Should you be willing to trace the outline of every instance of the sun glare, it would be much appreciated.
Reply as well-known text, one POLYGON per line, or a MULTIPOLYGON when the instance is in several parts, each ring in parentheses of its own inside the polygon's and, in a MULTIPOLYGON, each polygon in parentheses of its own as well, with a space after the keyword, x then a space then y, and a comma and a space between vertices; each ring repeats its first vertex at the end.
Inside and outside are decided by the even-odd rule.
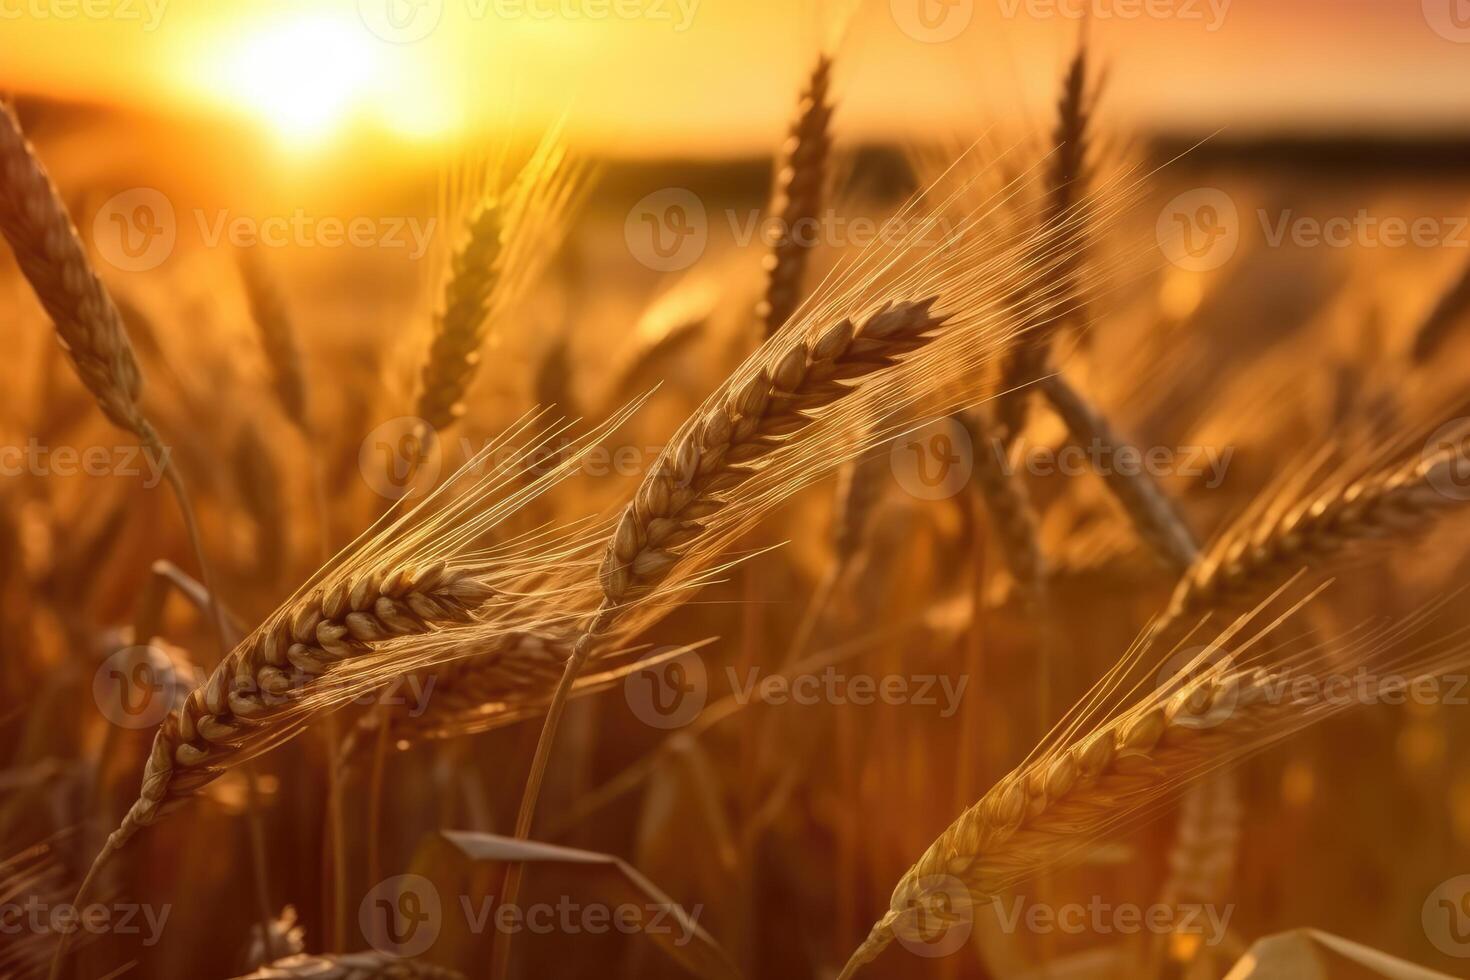
POLYGON ((376 124, 411 139, 425 139, 447 132, 455 120, 442 99, 435 98, 432 84, 412 65, 390 62, 385 56, 386 49, 356 22, 317 14, 268 22, 218 44, 201 71, 216 97, 263 120, 289 147, 308 148, 323 145, 351 123, 376 124))

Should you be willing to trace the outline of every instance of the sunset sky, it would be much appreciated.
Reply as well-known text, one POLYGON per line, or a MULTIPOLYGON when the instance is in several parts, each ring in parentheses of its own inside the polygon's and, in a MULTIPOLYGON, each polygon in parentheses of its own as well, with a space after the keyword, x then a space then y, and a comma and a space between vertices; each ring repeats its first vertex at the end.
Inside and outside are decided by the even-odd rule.
POLYGON ((1033 115, 1052 87, 1088 8, 1093 39, 1110 66, 1110 108, 1133 123, 1203 130, 1436 128, 1463 129, 1470 120, 1470 1, 1457 0, 869 0, 861 5, 790 0, 18 0, 0 0, 0 85, 17 92, 39 92, 174 114, 239 112, 302 151, 327 146, 348 132, 369 130, 412 142, 434 141, 507 123, 538 125, 565 113, 571 130, 607 152, 638 156, 679 152, 712 155, 768 147, 789 113, 793 90, 819 45, 844 25, 838 80, 842 131, 850 137, 898 137, 1014 112, 1033 115))

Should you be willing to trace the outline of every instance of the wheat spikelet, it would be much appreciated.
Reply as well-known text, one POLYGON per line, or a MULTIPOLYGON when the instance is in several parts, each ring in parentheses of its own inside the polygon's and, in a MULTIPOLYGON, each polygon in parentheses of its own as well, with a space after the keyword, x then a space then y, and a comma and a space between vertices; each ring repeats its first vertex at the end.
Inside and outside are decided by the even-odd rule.
POLYGON ((359 952, 350 954, 295 955, 274 962, 236 980, 463 980, 463 973, 421 961, 403 958, 380 952, 359 952))
POLYGON ((464 245, 454 253, 449 277, 445 284, 442 311, 436 314, 433 336, 426 363, 422 370, 415 414, 436 428, 446 427, 463 414, 462 400, 478 367, 488 316, 488 304, 499 273, 498 264, 501 258, 503 226, 499 205, 488 201, 469 221, 464 245))
POLYGON ((930 312, 938 296, 887 305, 857 323, 847 318, 825 329, 817 338, 793 343, 773 369, 761 371, 675 439, 623 512, 603 560, 600 578, 607 606, 614 607, 652 591, 680 558, 678 549, 702 533, 702 521, 724 507, 723 500, 751 476, 762 457, 815 421, 813 414, 855 390, 847 384, 896 364, 899 358, 929 343, 945 321, 930 312))
POLYGON ((1463 488, 1470 477, 1470 462, 1465 458, 1463 440, 1351 481, 1339 482, 1289 506, 1278 507, 1258 520, 1245 520, 1226 534, 1193 565, 1176 587, 1165 615, 1155 628, 1161 634, 1178 627, 1189 617, 1208 610, 1228 609, 1251 603, 1297 573, 1304 565, 1321 563, 1356 545, 1391 538, 1401 539, 1427 530, 1435 521, 1464 505, 1466 494, 1447 493, 1445 488, 1463 488))
POLYGON ((826 54, 820 55, 810 76, 782 154, 771 210, 779 222, 778 237, 762 264, 767 274, 766 291, 756 311, 770 337, 793 315, 801 302, 803 281, 813 243, 801 239, 815 233, 813 226, 820 221, 827 175, 832 107, 827 99, 832 61, 826 54))
MULTIPOLYGON (((1082 303, 1085 292, 1083 283, 1088 221, 1087 192, 1089 178, 1090 124, 1096 98, 1088 88, 1088 54, 1085 42, 1079 45, 1064 80, 1040 221, 1048 236, 1048 249, 1054 257, 1052 274, 1042 286, 1054 303, 1067 305, 1069 315, 1085 322, 1082 303)), ((1062 322, 1061 318, 1048 316, 1035 321, 1002 366, 1001 394, 996 415, 1002 436, 1008 442, 1019 436, 1027 418, 1031 384, 1044 375, 1053 339, 1062 322)))
POLYGON ((515 718, 506 709, 511 703, 534 700, 555 686, 570 655, 570 644, 565 638, 545 632, 515 632, 475 644, 473 654, 453 660, 424 679, 426 703, 411 706, 406 701, 366 714, 342 748, 341 761, 348 762, 379 734, 402 749, 420 740, 460 736, 493 727, 515 718))
POLYGON ((141 373, 116 306, 91 267, 82 244, 54 186, 22 132, 11 107, 0 104, 0 231, 10 244, 22 272, 55 325, 61 343, 85 385, 110 421, 150 444, 158 440, 138 405, 142 384, 141 373))
POLYGON ((309 438, 311 433, 305 372, 297 338, 297 332, 280 285, 255 249, 240 251, 238 263, 249 309, 257 329, 270 371, 273 390, 288 420, 309 438))
POLYGON ((498 594, 486 581, 442 563, 425 566, 404 565, 356 572, 319 587, 281 611, 234 650, 160 727, 147 763, 139 797, 108 841, 113 850, 126 844, 139 830, 156 822, 221 773, 226 765, 246 751, 259 751, 261 740, 279 741, 284 734, 270 725, 273 715, 289 711, 308 685, 326 676, 342 660, 362 655, 386 640, 430 633, 434 628, 471 621, 474 610, 498 594))
POLYGON ((543 140, 509 189, 502 194, 492 188, 479 188, 464 218, 461 238, 449 259, 440 302, 434 314, 428 353, 420 374, 414 413, 437 431, 452 425, 464 412, 463 400, 478 371, 486 338, 495 318, 522 295, 560 243, 566 218, 584 194, 587 169, 572 159, 560 141, 559 131, 554 131, 543 140))
MULTIPOLYGON (((1163 679, 1155 690, 1091 729, 1086 721, 1122 691, 1144 648, 1124 659, 1025 764, 1008 774, 942 832, 894 888, 889 908, 845 966, 840 978, 849 978, 897 938, 921 940, 916 924, 954 923, 1012 887, 1077 854, 1102 835, 1127 823, 1145 808, 1200 777, 1219 770, 1351 705, 1354 699, 1298 695, 1300 681, 1320 682, 1329 677, 1320 646, 1290 654, 1287 646, 1272 647, 1281 626, 1315 596, 1315 592, 1245 640, 1234 643, 1255 612, 1232 625, 1180 671, 1163 679)), ((1437 676, 1461 664, 1466 653, 1463 636, 1426 644, 1417 631, 1428 619, 1421 613, 1402 622, 1343 638, 1335 651, 1348 664, 1411 668, 1411 680, 1437 676), (1384 657, 1390 649, 1411 651, 1384 657)), ((1384 675, 1362 694, 1365 702, 1406 680, 1403 675, 1384 675)))
MULTIPOLYGON (((1128 472, 1117 466, 1111 466, 1099 474, 1108 490, 1121 507, 1138 533, 1163 562, 1180 573, 1192 566, 1199 553, 1199 545, 1172 503, 1147 474, 1140 471, 1128 472)), ((1129 445, 1117 436, 1106 418, 1099 412, 1058 373, 1041 380, 1040 389, 1066 425, 1076 444, 1097 447, 1109 459, 1116 459, 1120 448, 1129 445)))

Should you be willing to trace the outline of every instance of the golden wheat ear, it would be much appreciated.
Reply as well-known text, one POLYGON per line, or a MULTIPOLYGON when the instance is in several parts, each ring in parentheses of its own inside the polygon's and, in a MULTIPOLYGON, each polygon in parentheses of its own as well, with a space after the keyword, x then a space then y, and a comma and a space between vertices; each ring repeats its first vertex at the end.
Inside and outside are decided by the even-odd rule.
POLYGON ((1142 818, 1149 807, 1202 776, 1222 769, 1358 702, 1330 696, 1302 698, 1301 690, 1330 691, 1332 681, 1368 666, 1375 669, 1361 703, 1373 703, 1381 692, 1463 668, 1470 655, 1465 633, 1446 639, 1429 629, 1443 601, 1396 623, 1348 632, 1326 647, 1305 637, 1291 638, 1286 627, 1320 592, 1319 588, 1264 625, 1253 625, 1269 601, 1217 634, 1181 670, 1159 677, 1154 688, 1123 709, 1108 713, 1106 706, 1126 694, 1148 645, 1129 655, 1080 703, 1023 765, 1007 775, 944 831, 896 884, 887 910, 841 972, 847 978, 878 957, 894 940, 922 941, 921 926, 957 924, 1004 891, 1084 852, 1093 842, 1142 818))
POLYGON ((826 53, 819 55, 800 98, 797 114, 781 152, 770 213, 778 222, 778 233, 770 253, 762 259, 767 278, 765 292, 756 310, 767 337, 775 333, 795 313, 801 302, 806 269, 814 243, 806 240, 820 225, 829 177, 828 160, 831 149, 830 127, 833 108, 829 96, 832 60, 826 53))
POLYGON ((454 225, 457 237, 449 255, 440 297, 431 324, 429 347, 419 378, 414 414, 436 430, 446 429, 465 413, 464 399, 479 370, 486 342, 497 320, 525 295, 561 244, 572 217, 589 190, 592 169, 566 147, 559 126, 545 136, 508 187, 498 187, 498 166, 478 186, 460 189, 460 197, 447 205, 445 219, 454 225))

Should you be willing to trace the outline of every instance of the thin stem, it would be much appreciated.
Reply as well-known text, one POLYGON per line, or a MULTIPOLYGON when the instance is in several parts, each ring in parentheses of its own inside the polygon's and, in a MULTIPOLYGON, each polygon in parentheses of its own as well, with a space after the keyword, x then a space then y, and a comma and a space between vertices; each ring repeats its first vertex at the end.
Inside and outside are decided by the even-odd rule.
MULTIPOLYGON (((584 633, 577 639, 549 706, 532 760, 515 825, 514 837, 519 840, 528 839, 541 789, 558 729, 572 689, 609 614, 608 606, 605 602, 584 633)), ((512 862, 507 869, 502 895, 501 906, 513 906, 518 899, 524 866, 519 862, 512 862)), ((510 951, 510 933, 498 937, 494 950, 491 973, 492 980, 503 980, 507 975, 510 951)))

